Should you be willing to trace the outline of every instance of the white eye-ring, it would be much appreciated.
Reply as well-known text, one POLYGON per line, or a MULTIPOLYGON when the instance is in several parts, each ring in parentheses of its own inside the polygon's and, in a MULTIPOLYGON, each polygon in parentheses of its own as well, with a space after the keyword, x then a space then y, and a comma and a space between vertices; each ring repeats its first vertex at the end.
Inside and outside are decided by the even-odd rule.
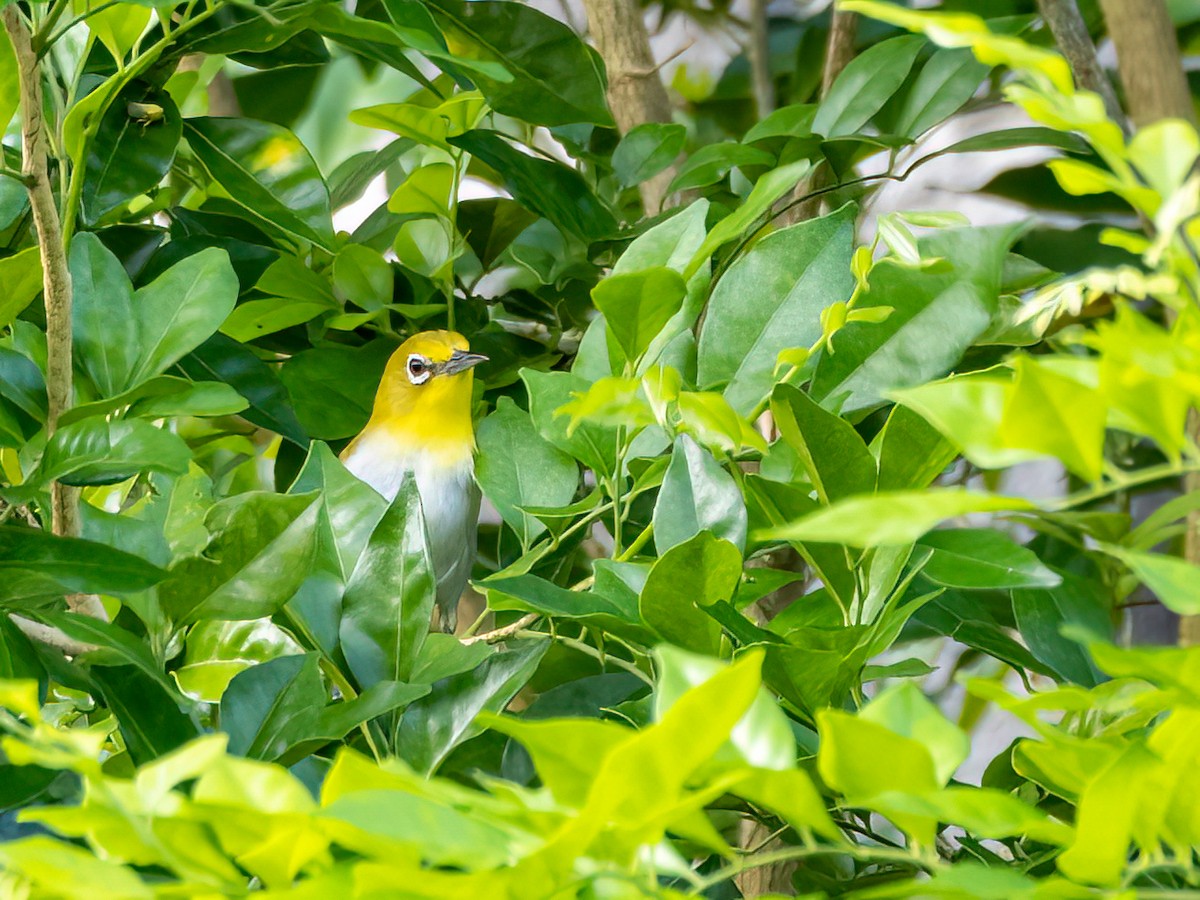
POLYGON ((420 385, 428 381, 432 374, 432 368, 429 360, 418 354, 412 354, 408 357, 406 369, 409 380, 414 385, 420 385))

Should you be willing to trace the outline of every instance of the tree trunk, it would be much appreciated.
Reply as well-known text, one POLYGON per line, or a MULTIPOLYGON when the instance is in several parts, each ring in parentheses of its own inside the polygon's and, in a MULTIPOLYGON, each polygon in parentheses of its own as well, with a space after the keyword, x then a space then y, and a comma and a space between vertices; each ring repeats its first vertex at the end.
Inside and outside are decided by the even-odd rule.
POLYGON ((1124 116, 1112 85, 1098 60, 1095 46, 1075 0, 1038 0, 1038 7, 1058 46, 1069 63, 1077 86, 1098 93, 1103 99, 1108 116, 1115 121, 1123 122, 1124 116))
MULTIPOLYGON (((619 131, 623 135, 639 124, 651 122, 670 122, 672 111, 667 92, 661 81, 650 46, 641 8, 636 0, 584 0, 591 35, 607 69, 609 102, 619 131)), ((673 166, 639 186, 647 215, 655 215, 661 210, 668 186, 676 173, 673 166)))
MULTIPOLYGON (((1197 120, 1189 86, 1182 65, 1176 33, 1164 0, 1101 0, 1108 31, 1117 52, 1120 76, 1130 117, 1134 124, 1140 127, 1165 118, 1179 118, 1195 124, 1197 120)), ((1200 515, 1193 513, 1188 517, 1184 554, 1189 563, 1200 564, 1200 515)), ((1182 646, 1200 645, 1200 616, 1187 616, 1180 620, 1178 640, 1182 646)), ((1200 418, 1193 411, 1188 420, 1188 428, 1192 441, 1200 440, 1200 418)), ((1185 490, 1189 492, 1200 490, 1200 475, 1193 473, 1185 478, 1185 490)))

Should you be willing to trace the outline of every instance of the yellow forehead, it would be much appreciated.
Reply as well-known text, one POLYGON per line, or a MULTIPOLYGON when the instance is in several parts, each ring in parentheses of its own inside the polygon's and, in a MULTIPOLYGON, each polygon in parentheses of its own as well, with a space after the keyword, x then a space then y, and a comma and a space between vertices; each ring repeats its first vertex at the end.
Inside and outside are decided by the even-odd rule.
POLYGON ((422 332, 414 335, 405 341, 394 355, 398 358, 405 360, 412 354, 418 354, 434 362, 447 362, 455 350, 467 351, 470 347, 467 341, 460 333, 441 330, 422 332))

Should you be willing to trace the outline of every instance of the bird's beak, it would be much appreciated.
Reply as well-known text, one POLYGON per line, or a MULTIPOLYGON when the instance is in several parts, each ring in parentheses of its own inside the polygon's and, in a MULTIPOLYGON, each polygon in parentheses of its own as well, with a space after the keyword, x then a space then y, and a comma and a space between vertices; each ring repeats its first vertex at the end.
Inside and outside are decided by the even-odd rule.
POLYGON ((488 356, 461 350, 454 350, 449 360, 444 363, 441 368, 441 373, 451 375, 460 373, 488 360, 488 356))

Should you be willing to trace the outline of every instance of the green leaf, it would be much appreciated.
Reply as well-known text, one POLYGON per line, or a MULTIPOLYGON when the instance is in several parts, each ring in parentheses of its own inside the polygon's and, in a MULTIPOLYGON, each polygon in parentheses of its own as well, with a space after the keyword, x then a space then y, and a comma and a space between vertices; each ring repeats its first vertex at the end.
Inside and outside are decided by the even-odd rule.
POLYGON ((251 404, 242 414, 247 420, 275 432, 300 447, 307 448, 309 440, 297 418, 286 390, 272 369, 247 348, 221 334, 216 334, 180 361, 179 368, 194 380, 219 380, 232 387, 251 404))
POLYGON ((180 690, 189 696, 207 703, 218 703, 233 677, 252 666, 282 656, 300 653, 301 647, 283 631, 266 619, 244 621, 227 621, 211 620, 200 622, 188 630, 182 664, 170 672, 180 690))
POLYGON ((624 633, 639 622, 636 598, 619 591, 609 591, 598 586, 586 591, 573 591, 559 586, 536 575, 526 574, 514 576, 493 577, 480 583, 480 587, 486 590, 489 608, 496 610, 518 610, 538 613, 559 618, 580 619, 609 631, 624 633))
POLYGON ((659 266, 625 274, 614 274, 603 280, 592 289, 592 299, 597 309, 604 315, 609 331, 631 363, 639 360, 655 338, 682 306, 688 288, 680 275, 672 269, 659 266))
POLYGON ((77 405, 66 411, 59 419, 59 425, 64 426, 94 416, 103 416, 121 410, 126 418, 157 418, 180 415, 211 416, 235 414, 246 408, 247 402, 228 385, 216 382, 194 382, 174 376, 161 375, 153 377, 129 390, 103 400, 77 405))
POLYGON ((787 348, 812 345, 821 335, 819 311, 838 300, 848 300, 855 284, 850 271, 856 209, 850 204, 827 216, 802 222, 771 234, 756 243, 718 281, 712 293, 698 345, 698 382, 704 386, 724 387, 726 397, 738 412, 748 413, 770 393, 778 354, 787 348))
POLYGON ((510 643, 511 649, 493 654, 474 670, 453 676, 435 684, 431 693, 408 707, 400 722, 396 737, 396 752, 419 772, 429 774, 436 770, 453 748, 483 730, 474 720, 480 712, 500 713, 532 676, 551 643, 545 640, 510 643))
POLYGON ((388 359, 396 346, 387 340, 377 340, 360 347, 325 344, 294 354, 280 369, 279 376, 289 395, 302 428, 311 436, 325 440, 337 440, 355 435, 365 426, 370 416, 376 392, 388 359))
POLYGON ((746 506, 732 477, 710 454, 687 435, 676 438, 667 471, 653 512, 654 542, 660 554, 704 531, 731 542, 741 553, 745 548, 747 524, 746 506))
POLYGON ((238 293, 238 281, 225 251, 214 248, 203 250, 180 261, 135 294, 119 261, 90 233, 81 233, 72 240, 71 266, 74 289, 73 326, 76 348, 87 372, 105 396, 112 396, 133 388, 175 363, 213 334, 232 310, 238 293), (126 330, 110 327, 115 317, 126 324, 126 330))
POLYGON ((358 683, 364 687, 380 681, 408 681, 429 629, 437 588, 415 479, 406 478, 395 498, 372 533, 346 588, 340 630, 343 652, 358 683))
POLYGON ((1099 391, 1023 355, 1013 361, 1016 377, 1007 400, 998 436, 1003 445, 1059 459, 1068 470, 1092 482, 1101 479, 1104 466, 1104 437, 1107 414, 1106 405, 1099 391))
POLYGON ((883 726, 893 733, 917 741, 927 749, 933 762, 935 774, 940 784, 945 785, 970 754, 971 744, 967 734, 946 719, 942 713, 921 691, 913 682, 905 681, 885 689, 860 711, 858 718, 883 726))
POLYGON ((0 599, 6 602, 58 594, 91 593, 118 595, 146 590, 163 579, 167 573, 143 559, 95 542, 52 535, 44 531, 0 525, 0 599))
POLYGON ((93 666, 91 674, 106 705, 117 722, 132 760, 137 764, 145 764, 176 749, 200 734, 196 721, 179 707, 174 691, 165 690, 159 682, 133 666, 112 667, 93 666))
POLYGON ((991 529, 958 528, 931 532, 920 540, 919 545, 933 549, 922 570, 923 576, 943 586, 965 589, 1053 588, 1061 583, 1061 578, 1041 562, 1033 551, 1016 543, 1001 532, 991 529))
POLYGON ((19 107, 20 90, 18 65, 11 41, 6 35, 0 42, 0 131, 6 131, 19 107))
POLYGON ((755 538, 842 543, 857 547, 896 546, 912 543, 945 520, 972 513, 1031 510, 1037 507, 1027 499, 977 493, 958 488, 930 489, 923 491, 888 491, 869 496, 850 497, 786 525, 761 532, 755 538))
MULTIPOLYGON (((797 751, 795 738, 787 717, 769 691, 760 686, 754 700, 731 734, 729 742, 715 754, 714 762, 728 764, 744 763, 765 770, 789 770, 794 764, 797 751)), ((662 721, 670 709, 690 690, 703 684, 728 667, 728 663, 706 656, 699 656, 679 650, 669 645, 655 647, 657 681, 654 697, 655 720, 662 721)))
POLYGON ((907 406, 897 405, 892 409, 883 428, 873 441, 870 448, 878 461, 877 489, 881 491, 924 488, 930 485, 956 457, 955 448, 940 432, 907 406))
POLYGON ((972 98, 992 67, 976 60, 970 49, 937 49, 909 85, 903 91, 892 132, 915 139, 956 112, 972 98))
MULTIPOLYGON (((82 190, 82 208, 85 220, 93 225, 106 214, 131 199, 156 187, 171 168, 182 132, 180 112, 168 93, 144 89, 141 85, 132 85, 115 97, 102 119, 89 147, 82 190), (162 108, 162 117, 151 123, 142 124, 129 108, 131 103, 148 103, 162 108)), ((118 16, 129 16, 128 11, 117 11, 118 16)))
POLYGON ((572 400, 575 393, 586 394, 590 384, 581 377, 565 372, 541 372, 526 368, 521 370, 521 377, 529 394, 530 412, 534 426, 544 439, 597 472, 606 475, 611 474, 616 466, 616 429, 584 421, 572 430, 569 416, 557 416, 557 411, 572 400))
POLYGON ((721 629, 717 622, 703 611, 703 607, 717 602, 730 600, 738 586, 742 570, 741 554, 734 545, 705 531, 668 549, 654 564, 639 597, 639 611, 643 620, 667 640, 680 647, 699 653, 715 655, 719 652, 721 629))
POLYGON ((772 166, 776 158, 770 153, 732 141, 702 146, 687 158, 667 189, 670 193, 703 187, 717 183, 735 167, 772 166))
POLYGON ((748 130, 742 140, 744 144, 775 137, 799 137, 812 135, 812 125, 817 109, 815 104, 804 103, 785 106, 771 112, 748 130))
POLYGON ((1017 233, 1016 227, 944 230, 921 243, 921 256, 945 258, 935 269, 913 269, 892 260, 881 261, 871 271, 869 289, 854 309, 889 307, 893 310, 883 323, 850 323, 836 333, 831 342, 832 352, 821 355, 810 393, 826 407, 841 403, 843 414, 877 405, 892 390, 924 383, 951 371, 974 340, 988 328, 997 309, 1000 273, 1003 260, 1017 233))
POLYGON ((342 582, 347 581, 371 535, 387 510, 388 504, 379 493, 349 472, 324 442, 314 441, 310 446, 308 455, 294 481, 288 490, 288 494, 300 494, 320 490, 326 513, 319 526, 321 533, 319 559, 328 561, 342 582))
POLYGON ((241 343, 247 343, 282 330, 309 322, 324 314, 336 312, 337 308, 325 303, 312 303, 280 297, 269 297, 263 299, 247 301, 238 305, 221 326, 221 332, 241 343))
POLYGON ((325 706, 327 695, 319 671, 317 653, 280 657, 252 666, 235 676, 222 696, 220 704, 220 727, 229 734, 229 752, 246 757, 271 761, 279 759, 291 745, 305 739, 312 731, 318 716, 325 706))
POLYGON ((1126 565, 1134 576, 1155 594, 1164 605, 1180 615, 1195 615, 1200 613, 1200 600, 1195 589, 1196 585, 1197 566, 1192 562, 1172 556, 1129 550, 1113 545, 1102 545, 1101 549, 1126 565))
POLYGON ((500 196, 468 200, 461 200, 457 206, 457 227, 481 263, 486 268, 491 268, 500 256, 526 228, 536 221, 537 216, 514 201, 500 196))
POLYGON ((1078 640, 1063 634, 1066 628, 1079 629, 1097 638, 1110 638, 1113 629, 1108 591, 1091 578, 1085 578, 1064 571, 1058 573, 1061 582, 1053 590, 1021 589, 1012 591, 1013 614, 1022 639, 1034 656, 1066 680, 1089 687, 1097 685, 1103 679, 1088 653, 1078 640))
MULTIPOLYGON (((0 260, 0 279, 5 286, 4 298, 0 302, 0 327, 6 327, 14 321, 42 291, 42 269, 40 249, 33 245, 0 260)), ((8 46, 7 41, 0 41, 0 47, 8 46)))
POLYGON ((7 872, 18 874, 41 892, 59 892, 72 900, 82 900, 86 896, 98 900, 152 900, 156 891, 140 879, 135 871, 114 861, 100 857, 90 850, 46 836, 35 836, 7 842, 0 846, 0 862, 7 872), (64 880, 81 888, 77 891, 69 889, 64 893, 64 880))
POLYGON ((876 464, 863 440, 848 422, 823 409, 799 389, 790 385, 779 384, 771 394, 771 410, 781 436, 796 452, 820 500, 829 503, 856 494, 870 493, 876 486, 876 464))
POLYGON ((813 121, 812 130, 826 137, 832 137, 856 133, 873 117, 902 85, 926 41, 921 36, 906 35, 886 40, 874 45, 853 59, 841 72, 822 101, 813 121))
POLYGON ((686 139, 686 127, 676 123, 647 122, 638 125, 628 131, 613 152, 612 165, 619 182, 625 188, 643 183, 668 168, 682 152, 686 139))
POLYGON ((579 471, 574 459, 539 436, 528 413, 520 409, 511 399, 501 397, 497 404, 496 410, 478 425, 476 438, 478 449, 476 479, 483 493, 508 525, 516 532, 523 548, 528 549, 536 538, 547 530, 544 522, 522 510, 528 507, 561 507, 571 502, 579 482, 579 471))
POLYGON ((713 226, 704 241, 692 256, 682 274, 686 282, 690 281, 718 248, 740 236, 779 199, 794 189, 811 168, 809 160, 800 160, 771 171, 759 178, 744 202, 732 213, 713 226))
POLYGON ((492 167, 504 179, 504 184, 514 199, 566 231, 586 241, 598 240, 612 235, 618 228, 612 213, 577 171, 559 163, 527 155, 517 150, 495 131, 473 130, 449 139, 449 143, 467 151, 492 167))
POLYGON ((146 471, 180 474, 186 471, 192 453, 182 439, 173 433, 142 420, 107 420, 99 418, 89 418, 58 428, 48 442, 37 470, 30 477, 30 483, 44 483, 55 479, 74 485, 112 484, 146 471))
POLYGON ((494 77, 477 70, 470 77, 496 111, 539 125, 562 125, 583 122, 604 126, 613 125, 605 97, 606 84, 601 61, 568 26, 530 7, 510 2, 447 0, 434 0, 430 10, 456 47, 456 55, 468 60, 498 63, 510 77, 494 77))
POLYGON ((255 120, 232 118, 192 117, 184 121, 184 134, 197 157, 208 172, 249 215, 255 222, 271 231, 281 231, 291 240, 331 249, 334 240, 328 191, 309 152, 292 132, 281 126, 255 120))
POLYGON ((147 642, 117 624, 86 615, 69 612, 43 612, 36 614, 40 620, 78 641, 93 645, 97 648, 87 652, 83 659, 97 666, 115 665, 120 666, 131 665, 153 681, 170 696, 178 698, 178 693, 173 682, 163 671, 162 664, 156 659, 147 642))
POLYGON ((206 618, 226 620, 250 620, 272 615, 292 597, 306 578, 312 566, 316 548, 318 515, 323 506, 315 493, 293 496, 249 491, 216 503, 206 516, 205 527, 213 536, 203 556, 183 560, 171 569, 171 580, 159 590, 163 608, 178 625, 206 618))

